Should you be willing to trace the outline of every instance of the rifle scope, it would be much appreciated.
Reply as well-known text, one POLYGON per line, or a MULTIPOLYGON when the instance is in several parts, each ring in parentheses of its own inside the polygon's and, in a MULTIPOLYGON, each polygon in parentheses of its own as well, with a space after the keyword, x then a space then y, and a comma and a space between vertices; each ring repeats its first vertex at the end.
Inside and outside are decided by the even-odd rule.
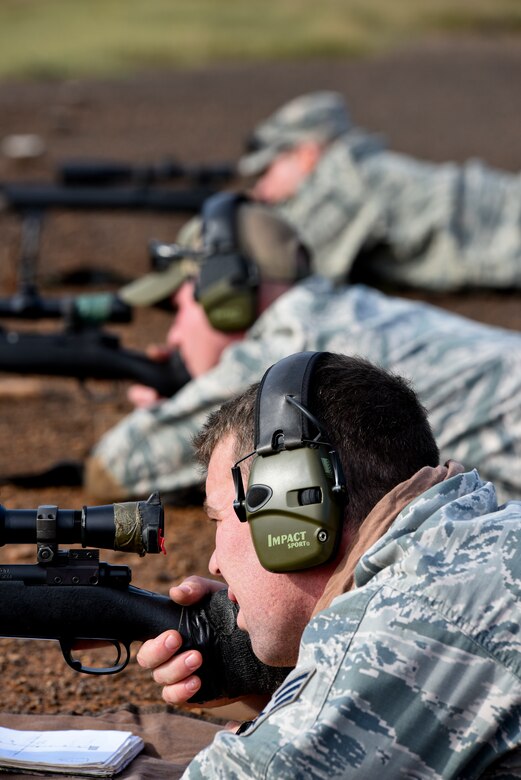
POLYGON ((158 553, 164 550, 164 514, 158 493, 153 493, 146 501, 128 502, 89 507, 85 506, 80 510, 63 510, 55 506, 41 506, 37 509, 26 509, 10 510, 0 504, 0 546, 10 543, 36 543, 49 545, 81 543, 82 547, 95 547, 120 551, 137 553, 142 556, 146 553, 158 553))
POLYGON ((67 161, 61 164, 58 171, 59 177, 65 185, 88 186, 111 185, 128 182, 140 185, 147 185, 177 179, 186 179, 196 184, 203 185, 226 182, 237 176, 237 168, 235 164, 226 162, 213 164, 187 165, 168 159, 155 163, 142 165, 108 160, 82 159, 67 161))
POLYGON ((61 318, 77 325, 98 325, 106 322, 129 323, 132 319, 132 308, 113 293, 97 293, 72 296, 63 296, 59 298, 43 298, 36 291, 21 292, 6 298, 0 298, 0 317, 35 320, 40 319, 56 319, 61 318))

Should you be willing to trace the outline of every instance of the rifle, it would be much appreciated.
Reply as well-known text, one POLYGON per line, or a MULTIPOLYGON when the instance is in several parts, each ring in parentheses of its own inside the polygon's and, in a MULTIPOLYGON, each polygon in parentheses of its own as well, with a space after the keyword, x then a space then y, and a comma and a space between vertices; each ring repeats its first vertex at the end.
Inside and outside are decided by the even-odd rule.
POLYGON ((203 655, 202 686, 191 701, 200 702, 249 694, 271 693, 289 671, 267 667, 254 656, 248 636, 236 626, 237 606, 228 600, 226 588, 190 607, 179 607, 166 596, 131 586, 131 571, 129 566, 99 562, 99 548, 140 554, 164 552, 164 512, 158 494, 154 493, 145 501, 90 507, 79 510, 62 510, 52 504, 32 509, 9 510, 0 505, 0 545, 36 542, 36 564, 0 564, 0 636, 58 640, 65 662, 75 671, 90 674, 113 674, 122 671, 129 662, 131 643, 151 638, 168 629, 177 629, 183 637, 183 649, 198 648, 203 655), (112 666, 86 667, 73 654, 76 643, 86 640, 112 644, 117 656, 112 666), (59 543, 81 544, 81 549, 59 550, 59 543))
POLYGON ((96 210, 136 210, 185 213, 195 213, 200 210, 205 200, 216 192, 212 189, 204 187, 181 190, 180 189, 144 186, 110 187, 74 187, 51 184, 13 183, 2 183, 0 187, 0 198, 5 208, 24 213, 31 213, 45 211, 51 209, 96 210))
POLYGON ((118 336, 92 326, 72 327, 53 333, 19 332, 0 328, 0 371, 28 375, 72 377, 82 380, 91 379, 114 380, 128 379, 153 388, 163 397, 169 397, 174 394, 189 381, 190 377, 179 354, 175 351, 167 362, 157 362, 134 350, 122 348, 118 336))
POLYGON ((64 330, 50 333, 20 332, 0 327, 0 371, 11 373, 71 377, 81 380, 92 379, 113 380, 128 379, 154 388, 160 396, 168 397, 174 394, 189 381, 190 377, 179 354, 175 351, 167 362, 157 362, 134 350, 123 348, 117 335, 102 330, 99 326, 106 322, 129 323, 132 318, 132 308, 113 293, 101 293, 43 299, 39 294, 33 280, 25 279, 14 296, 0 299, 0 317, 23 319, 63 318, 65 322, 64 330))
POLYGON ((178 179, 184 179, 196 185, 223 184, 237 177, 237 166, 231 163, 226 163, 191 165, 185 165, 173 159, 166 159, 154 164, 142 165, 122 162, 84 159, 85 160, 70 160, 61 164, 58 169, 58 179, 67 186, 89 186, 112 185, 120 183, 128 183, 142 185, 148 185, 178 179))
POLYGON ((168 213, 172 212, 190 214, 198 213, 206 199, 215 193, 215 189, 201 186, 187 189, 156 187, 146 185, 108 188, 87 186, 81 187, 49 184, 13 183, 2 183, 0 187, 0 210, 11 210, 21 215, 21 245, 19 265, 21 281, 33 279, 39 255, 41 233, 45 214, 51 209, 94 210, 146 211, 168 213))

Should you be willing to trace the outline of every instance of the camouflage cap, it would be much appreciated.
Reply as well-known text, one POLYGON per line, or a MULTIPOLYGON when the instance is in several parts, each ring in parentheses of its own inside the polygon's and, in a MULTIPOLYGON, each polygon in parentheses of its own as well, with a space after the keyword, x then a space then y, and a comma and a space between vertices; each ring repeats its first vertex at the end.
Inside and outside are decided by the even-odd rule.
POLYGON ((152 271, 122 287, 118 292, 118 296, 122 301, 130 306, 151 306, 166 300, 188 279, 197 275, 198 271, 197 262, 190 258, 175 259, 165 270, 152 271))
POLYGON ((256 175, 266 169, 279 153, 307 140, 314 140, 320 143, 326 143, 351 129, 351 119, 343 96, 339 93, 331 91, 320 91, 295 98, 283 106, 256 127, 248 143, 248 152, 239 160, 238 167, 239 173, 244 176, 256 175))
MULTIPOLYGON (((257 265, 261 279, 291 283, 310 274, 309 252, 302 242, 297 233, 288 223, 272 213, 268 208, 248 201, 239 207, 236 215, 237 223, 238 251, 245 255, 257 265)), ((126 303, 132 306, 151 306, 167 300, 186 280, 198 276, 199 262, 191 258, 173 259, 165 270, 151 272, 126 285, 118 291, 118 296, 126 303)))

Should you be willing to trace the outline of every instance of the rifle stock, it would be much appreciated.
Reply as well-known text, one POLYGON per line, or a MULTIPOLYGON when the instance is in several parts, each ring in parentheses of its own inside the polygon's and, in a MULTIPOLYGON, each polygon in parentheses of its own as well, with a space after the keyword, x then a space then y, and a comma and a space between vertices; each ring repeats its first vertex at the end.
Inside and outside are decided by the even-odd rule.
POLYGON ((130 658, 130 647, 133 642, 150 639, 169 629, 177 629, 183 637, 182 650, 197 649, 203 654, 203 664, 198 674, 202 680, 202 686, 191 701, 198 702, 256 694, 272 693, 289 671, 264 666, 254 655, 247 634, 236 627, 236 607, 228 600, 226 590, 219 591, 193 607, 183 608, 173 602, 166 596, 129 585, 123 588, 85 585, 69 585, 29 584, 9 578, 7 567, 0 566, 0 636, 10 637, 57 640, 68 665, 76 671, 91 674, 114 674, 124 670, 130 658), (113 643, 119 652, 116 662, 111 668, 84 667, 73 655, 75 643, 82 640, 94 640, 113 643))
POLYGON ((157 362, 136 351, 121 347, 118 337, 97 328, 84 328, 76 330, 72 329, 53 333, 18 332, 0 329, 0 371, 25 375, 34 375, 72 377, 80 379, 129 380, 154 388, 161 397, 171 397, 189 381, 190 377, 178 353, 174 352, 168 362, 157 362))
POLYGON ((237 607, 228 599, 226 589, 214 593, 192 607, 181 607, 163 595, 131 586, 130 567, 99 562, 99 550, 84 548, 90 539, 100 546, 141 553, 163 550, 163 513, 158 494, 154 494, 145 502, 130 502, 99 507, 84 507, 82 511, 60 510, 55 506, 43 506, 35 510, 9 510, 0 506, 0 543, 37 540, 37 564, 0 564, 0 636, 58 640, 65 660, 75 671, 93 674, 112 674, 122 671, 129 661, 131 642, 151 639, 169 628, 179 630, 183 639, 183 649, 197 648, 203 654, 203 665, 200 671, 202 686, 191 701, 198 702, 256 694, 271 693, 286 676, 288 669, 264 666, 254 655, 247 634, 236 625, 237 607), (85 667, 73 654, 75 644, 82 640, 109 642, 117 649, 117 659, 111 667, 85 667), (58 541, 80 541, 84 549, 58 550, 58 541))

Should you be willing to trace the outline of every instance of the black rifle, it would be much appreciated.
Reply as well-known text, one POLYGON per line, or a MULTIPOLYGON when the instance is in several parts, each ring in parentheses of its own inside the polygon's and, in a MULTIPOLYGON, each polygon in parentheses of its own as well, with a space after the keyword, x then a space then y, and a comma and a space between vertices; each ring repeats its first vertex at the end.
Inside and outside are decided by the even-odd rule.
POLYGON ((62 319, 71 324, 101 324, 106 322, 125 323, 131 322, 133 313, 132 308, 113 293, 99 293, 76 295, 67 295, 59 297, 49 298, 41 296, 37 291, 35 285, 29 285, 15 294, 5 298, 0 298, 0 317, 35 320, 44 319, 62 319))
POLYGON ((127 566, 99 562, 99 547, 142 555, 164 551, 164 515, 158 494, 152 494, 148 500, 70 510, 47 505, 30 510, 9 510, 0 505, 0 544, 36 543, 37 562, 33 564, 0 565, 0 636, 58 640, 65 660, 75 671, 93 674, 112 674, 121 671, 129 662, 131 642, 150 639, 168 629, 177 629, 183 636, 183 649, 197 648, 202 652, 204 661, 200 672, 203 684, 192 700, 198 702, 249 694, 271 693, 289 671, 263 666, 254 655, 248 638, 236 625, 236 607, 228 598, 225 589, 188 608, 178 606, 166 596, 131 586, 131 570, 127 566), (76 644, 86 640, 113 644, 117 656, 111 667, 84 666, 73 654, 76 644), (81 545, 81 549, 59 550, 59 543, 81 545))
POLYGON ((52 209, 142 211, 193 214, 200 211, 205 200, 215 193, 215 189, 201 186, 186 189, 143 186, 112 187, 70 186, 50 184, 12 183, 0 183, 0 209, 14 211, 22 217, 21 234, 21 247, 19 264, 21 285, 34 280, 39 253, 41 232, 44 218, 47 212, 52 209))
POLYGON ((143 186, 111 187, 75 187, 52 184, 12 183, 1 183, 0 188, 0 199, 3 203, 4 207, 24 214, 45 211, 52 209, 95 210, 135 210, 189 213, 198 212, 207 198, 214 194, 216 190, 204 187, 185 189, 143 186))
POLYGON ((90 379, 113 380, 127 379, 154 388, 161 397, 170 397, 189 381, 190 377, 179 354, 175 351, 167 362, 157 362, 134 350, 122 348, 118 337, 97 327, 83 326, 78 328, 72 327, 53 333, 19 332, 0 328, 0 372, 34 375, 69 377, 85 380, 90 379))
POLYGON ((182 164, 173 159, 166 159, 154 164, 136 164, 112 161, 80 159, 67 161, 61 164, 58 169, 58 179, 67 186, 95 186, 128 183, 142 185, 149 185, 179 179, 183 179, 196 185, 222 184, 228 182, 237 176, 237 166, 231 163, 188 165, 182 164))

